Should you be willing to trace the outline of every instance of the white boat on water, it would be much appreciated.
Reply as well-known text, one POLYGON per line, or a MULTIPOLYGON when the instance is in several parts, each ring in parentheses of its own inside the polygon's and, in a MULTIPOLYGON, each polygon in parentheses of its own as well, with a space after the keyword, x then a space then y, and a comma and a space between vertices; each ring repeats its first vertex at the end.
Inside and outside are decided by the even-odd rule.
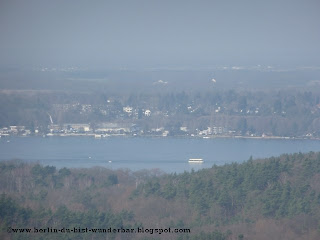
POLYGON ((199 159, 194 158, 191 158, 187 161, 190 163, 203 163, 204 162, 203 159, 197 158, 199 159))

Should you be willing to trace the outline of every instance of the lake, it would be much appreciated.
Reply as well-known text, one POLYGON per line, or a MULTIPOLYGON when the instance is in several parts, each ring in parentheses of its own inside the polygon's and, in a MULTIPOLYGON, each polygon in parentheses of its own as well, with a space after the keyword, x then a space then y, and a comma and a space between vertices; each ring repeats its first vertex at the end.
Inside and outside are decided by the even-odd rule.
POLYGON ((0 139, 0 160, 20 159, 29 162, 38 162, 44 165, 51 165, 59 168, 63 167, 74 168, 87 168, 97 166, 106 167, 112 169, 128 169, 132 170, 153 169, 159 169, 168 173, 188 171, 192 169, 208 168, 215 164, 220 165, 233 162, 242 162, 248 160, 251 156, 255 159, 276 156, 286 153, 320 151, 320 141, 316 140, 296 140, 274 139, 254 139, 232 138, 215 138, 211 139, 189 138, 142 138, 113 137, 98 139, 87 137, 7 137, 0 139), (191 164, 187 162, 189 158, 202 158, 205 162, 201 164, 195 163, 191 164))

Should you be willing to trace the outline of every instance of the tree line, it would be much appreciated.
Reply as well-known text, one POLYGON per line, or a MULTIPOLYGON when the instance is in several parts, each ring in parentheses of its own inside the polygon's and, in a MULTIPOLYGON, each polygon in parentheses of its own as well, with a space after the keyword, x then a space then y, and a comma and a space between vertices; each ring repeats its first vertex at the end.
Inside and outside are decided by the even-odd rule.
POLYGON ((74 93, 70 94, 53 92, 43 93, 32 92, 12 93, 0 93, 1 104, 0 109, 0 127, 7 127, 11 125, 23 125, 33 130, 37 128, 45 133, 50 122, 49 113, 55 124, 76 123, 89 123, 93 125, 102 122, 126 122, 135 123, 147 132, 154 128, 163 127, 170 130, 171 135, 178 135, 185 134, 179 127, 187 127, 190 133, 216 126, 245 135, 255 135, 260 136, 264 134, 279 136, 299 136, 308 135, 318 137, 320 120, 320 92, 283 90, 278 92, 238 91, 231 90, 217 91, 213 90, 205 92, 179 92, 152 94, 144 93, 136 94, 112 95, 104 93, 74 93), (125 106, 133 107, 133 112, 129 114, 122 111, 125 106), (146 116, 142 113, 147 109, 151 110, 151 116, 146 116))
MULTIPOLYGON (((235 163, 178 174, 166 174, 148 170, 134 172, 127 170, 111 170, 103 168, 79 169, 56 168, 32 163, 26 163, 16 160, 0 162, 0 211, 2 238, 10 236, 5 231, 8 226, 57 227, 75 227, 80 226, 102 228, 107 226, 118 228, 142 227, 156 228, 191 228, 191 234, 171 235, 169 239, 250 239, 260 237, 264 239, 261 234, 270 235, 270 227, 274 229, 272 233, 276 240, 281 234, 300 239, 318 239, 320 232, 320 189, 319 185, 320 169, 320 153, 309 152, 305 154, 299 153, 257 160, 250 159, 242 164, 235 163)), ((168 236, 115 235, 107 235, 112 239, 141 239, 145 237, 152 239, 168 239, 168 236)), ((30 239, 55 239, 52 234, 30 235, 30 239)), ((88 235, 79 235, 79 239, 88 239, 88 235)), ((21 239, 21 235, 12 235, 13 239, 21 239)), ((24 234, 22 239, 28 237, 24 234)))

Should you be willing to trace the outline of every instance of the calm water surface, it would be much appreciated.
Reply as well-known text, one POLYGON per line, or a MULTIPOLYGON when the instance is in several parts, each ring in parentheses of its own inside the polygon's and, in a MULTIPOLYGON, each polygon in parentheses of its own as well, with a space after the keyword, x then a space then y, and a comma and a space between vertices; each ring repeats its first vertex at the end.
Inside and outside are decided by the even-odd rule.
POLYGON ((261 158, 273 156, 278 156, 283 153, 305 152, 314 151, 320 151, 320 141, 314 140, 295 140, 239 139, 224 139, 220 138, 212 139, 168 138, 136 138, 114 137, 100 139, 96 139, 88 137, 51 137, 47 138, 35 137, 10 137, 10 138, 0 138, 0 160, 17 159, 21 159, 25 161, 39 162, 45 165, 52 165, 58 168, 64 167, 73 168, 85 168, 97 166, 101 166, 113 169, 126 168, 131 170, 154 169, 160 169, 166 172, 178 172, 189 171, 192 169, 208 168, 215 164, 220 165, 233 162, 242 162, 247 160, 252 156, 255 158, 261 158), (204 158, 204 164, 188 164, 188 158, 204 158))

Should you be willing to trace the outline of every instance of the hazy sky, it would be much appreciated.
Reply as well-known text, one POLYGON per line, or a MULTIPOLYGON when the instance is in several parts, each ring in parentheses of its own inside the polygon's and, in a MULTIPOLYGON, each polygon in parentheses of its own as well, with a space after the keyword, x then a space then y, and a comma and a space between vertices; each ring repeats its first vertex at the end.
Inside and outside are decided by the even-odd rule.
POLYGON ((320 0, 290 0, 286 1, 276 0, 230 0, 212 1, 164 0, 113 0, 98 1, 94 0, 0 0, 0 65, 47 66, 71 66, 108 68, 135 67, 143 68, 156 67, 206 67, 214 65, 276 65, 320 65, 320 0))

